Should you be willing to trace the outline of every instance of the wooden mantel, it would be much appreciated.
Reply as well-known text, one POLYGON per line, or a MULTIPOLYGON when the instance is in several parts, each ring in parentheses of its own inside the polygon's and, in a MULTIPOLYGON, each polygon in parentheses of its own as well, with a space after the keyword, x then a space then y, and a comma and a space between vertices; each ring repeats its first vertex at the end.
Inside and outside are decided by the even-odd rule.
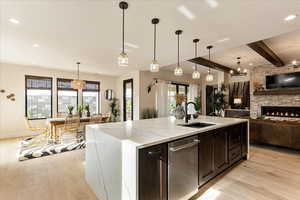
POLYGON ((296 89, 286 89, 270 90, 254 91, 253 94, 254 96, 269 95, 300 95, 300 89, 298 88, 296 89))

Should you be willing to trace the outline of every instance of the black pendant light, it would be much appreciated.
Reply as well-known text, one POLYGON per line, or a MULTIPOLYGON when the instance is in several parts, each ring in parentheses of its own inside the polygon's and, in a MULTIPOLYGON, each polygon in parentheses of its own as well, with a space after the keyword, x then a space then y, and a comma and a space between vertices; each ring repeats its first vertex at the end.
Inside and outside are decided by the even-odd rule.
POLYGON ((180 30, 176 30, 178 31, 175 31, 175 33, 177 36, 178 43, 178 47, 177 51, 178 49, 177 62, 177 66, 174 71, 174 75, 177 76, 182 76, 183 74, 183 70, 181 66, 180 67, 180 63, 179 59, 180 61, 179 57, 180 59, 180 54, 179 49, 180 51, 179 44, 179 37, 182 33, 184 31, 180 30))
MULTIPOLYGON (((212 82, 214 79, 213 74, 212 76, 211 71, 210 67, 207 75, 206 78, 207 83, 208 82, 212 82)), ((209 50, 209 61, 211 61, 211 59, 210 52, 213 47, 212 45, 208 46, 207 45, 207 49, 209 50)))
POLYGON ((159 70, 159 64, 156 59, 156 26, 159 22, 159 19, 157 18, 153 18, 152 21, 151 21, 154 26, 154 54, 152 63, 150 65, 150 71, 153 72, 158 72, 159 70))
MULTIPOLYGON (((194 70, 192 76, 193 79, 200 79, 200 75, 201 75, 197 68, 197 64, 195 62, 194 70)), ((194 39, 193 41, 195 45, 195 58, 197 58, 197 45, 200 40, 198 39, 194 39)))
POLYGON ((119 6, 122 10, 123 14, 122 19, 122 51, 119 57, 118 58, 118 65, 121 67, 127 67, 128 65, 128 56, 125 52, 124 43, 124 31, 125 27, 124 29, 125 23, 125 11, 128 7, 128 3, 124 1, 121 1, 119 4, 119 6))
POLYGON ((243 69, 242 71, 241 64, 241 57, 237 57, 237 69, 236 71, 230 70, 231 77, 232 76, 247 76, 248 71, 247 69, 243 69))

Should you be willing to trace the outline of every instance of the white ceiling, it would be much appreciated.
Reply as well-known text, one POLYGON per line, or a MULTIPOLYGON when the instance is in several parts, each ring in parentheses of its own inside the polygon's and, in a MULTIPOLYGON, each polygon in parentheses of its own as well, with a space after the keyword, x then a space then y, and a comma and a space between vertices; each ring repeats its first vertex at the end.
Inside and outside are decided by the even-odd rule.
POLYGON ((206 0, 129 0, 129 8, 126 12, 126 30, 125 41, 139 46, 139 48, 125 47, 130 50, 129 55, 130 66, 126 69, 122 69, 117 66, 117 58, 120 52, 121 42, 121 11, 118 6, 119 1, 105 0, 11 0, 5 1, 0 0, 1 12, 1 53, 0 58, 2 62, 33 65, 66 70, 75 70, 78 59, 83 63, 81 71, 111 75, 119 75, 129 71, 139 69, 143 70, 147 69, 152 59, 153 49, 153 27, 150 22, 153 17, 159 17, 161 21, 158 26, 158 58, 161 65, 169 65, 175 63, 177 53, 175 29, 183 29, 181 44, 181 61, 193 58, 194 52, 192 40, 196 37, 200 39, 198 56, 203 56, 207 54, 205 46, 212 43, 215 47, 212 52, 218 52, 245 44, 300 29, 300 18, 287 22, 283 20, 287 15, 300 13, 300 0, 294 0, 284 1, 280 0, 269 0, 265 1, 259 0, 243 1, 229 0, 225 1, 217 0, 220 6, 213 8, 209 7, 206 0), (183 5, 195 15, 194 20, 190 20, 178 12, 177 8, 183 5), (8 21, 11 17, 21 21, 18 25, 13 24, 8 21), (231 38, 225 42, 216 42, 224 38, 231 38), (40 46, 36 48, 31 46, 36 43, 40 46))
MULTIPOLYGON (((244 68, 250 69, 254 67, 261 66, 270 66, 271 64, 265 59, 249 47, 246 45, 244 45, 239 47, 230 49, 226 49, 226 50, 214 53, 212 56, 213 61, 231 68, 237 68, 237 57, 241 57, 241 66, 244 68), (251 62, 253 64, 250 66, 251 62)), ((300 30, 295 31, 277 36, 264 40, 265 44, 277 55, 282 59, 285 64, 290 64, 294 59, 300 63, 300 30)), ((204 57, 207 58, 207 56, 204 57)))

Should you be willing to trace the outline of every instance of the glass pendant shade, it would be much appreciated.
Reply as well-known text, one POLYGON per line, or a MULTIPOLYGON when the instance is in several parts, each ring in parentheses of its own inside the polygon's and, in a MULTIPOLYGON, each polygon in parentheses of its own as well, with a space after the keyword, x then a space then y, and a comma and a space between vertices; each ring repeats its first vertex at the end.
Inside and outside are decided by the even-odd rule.
POLYGON ((245 70, 244 68, 243 73, 247 74, 248 70, 246 68, 245 70))
POLYGON ((195 70, 192 75, 192 78, 195 79, 200 79, 201 74, 200 73, 198 70, 195 70))
POLYGON ((213 75, 209 73, 208 75, 207 73, 206 80, 208 82, 212 82, 214 79, 213 75))
POLYGON ((174 75, 177 76, 182 76, 183 74, 183 69, 179 66, 177 66, 174 71, 174 75))
POLYGON ((238 69, 237 67, 237 71, 240 72, 241 70, 240 66, 238 69))
POLYGON ((80 90, 84 88, 85 88, 86 84, 85 81, 81 80, 73 80, 71 83, 73 89, 80 90))
POLYGON ((230 70, 230 74, 233 74, 235 72, 232 70, 230 70))
POLYGON ((124 52, 122 52, 118 58, 118 65, 121 67, 128 67, 128 64, 129 62, 127 54, 124 52))
POLYGON ((159 72, 159 63, 155 60, 154 59, 150 65, 150 71, 153 72, 159 72))

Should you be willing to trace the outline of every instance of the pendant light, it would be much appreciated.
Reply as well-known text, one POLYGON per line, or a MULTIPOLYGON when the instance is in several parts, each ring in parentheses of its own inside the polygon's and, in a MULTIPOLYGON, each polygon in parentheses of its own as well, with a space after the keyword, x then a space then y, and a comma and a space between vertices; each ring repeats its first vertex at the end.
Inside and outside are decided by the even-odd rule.
MULTIPOLYGON (((213 74, 212 76, 211 71, 210 67, 207 75, 206 78, 207 83, 208 82, 212 82, 214 79, 213 74)), ((211 59, 210 52, 213 47, 214 46, 209 45, 211 46, 207 46, 207 48, 209 51, 209 61, 211 61, 211 59)))
MULTIPOLYGON (((195 68, 192 74, 192 78, 195 79, 200 79, 201 74, 200 73, 198 70, 197 65, 195 62, 195 68)), ((194 39, 193 41, 195 45, 195 58, 197 58, 197 44, 199 41, 199 39, 194 39)))
POLYGON ((246 76, 248 72, 248 71, 247 69, 243 69, 242 71, 241 64, 241 57, 237 57, 237 68, 236 72, 232 70, 230 70, 231 77, 232 76, 246 76))
POLYGON ((180 54, 179 49, 179 37, 182 33, 182 30, 179 30, 175 31, 176 36, 177 34, 178 44, 178 49, 177 62, 177 66, 174 71, 174 75, 177 76, 182 76, 183 74, 183 70, 181 66, 180 67, 179 58, 180 54))
POLYGON ((152 23, 154 26, 154 54, 152 63, 150 65, 150 71, 153 72, 158 72, 159 70, 159 64, 156 59, 156 26, 159 22, 159 19, 158 18, 154 18, 152 19, 152 23))
POLYGON ((122 0, 119 4, 119 6, 122 10, 123 14, 122 19, 122 51, 119 57, 118 58, 118 65, 121 67, 128 67, 128 56, 125 52, 124 43, 124 34, 125 18, 125 11, 128 7, 128 3, 123 1, 122 0))
POLYGON ((73 80, 71 83, 72 88, 78 90, 83 90, 81 89, 85 88, 86 83, 85 82, 85 81, 79 79, 79 65, 82 63, 78 62, 76 63, 77 65, 77 80, 73 80))

